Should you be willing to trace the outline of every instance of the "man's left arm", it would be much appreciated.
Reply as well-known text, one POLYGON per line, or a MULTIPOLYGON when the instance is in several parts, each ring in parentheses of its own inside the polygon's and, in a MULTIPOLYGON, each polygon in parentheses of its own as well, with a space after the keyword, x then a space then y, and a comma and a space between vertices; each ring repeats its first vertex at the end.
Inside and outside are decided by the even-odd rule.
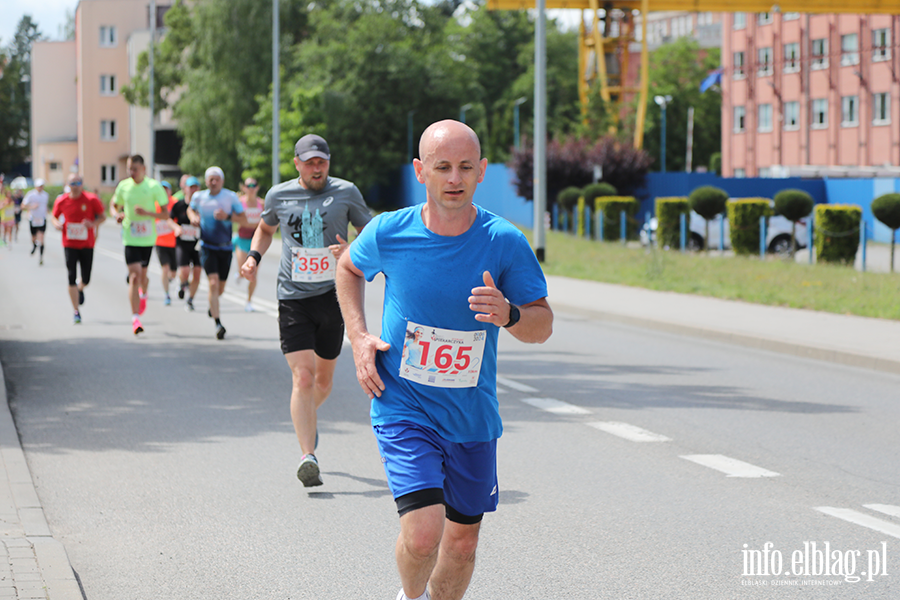
POLYGON ((513 311, 513 307, 506 299, 504 295, 496 286, 490 273, 486 270, 483 274, 484 286, 473 288, 469 301, 470 309, 477 313, 474 318, 481 322, 487 322, 501 327, 506 327, 510 333, 519 340, 526 343, 543 343, 552 335, 553 313, 545 297, 518 307, 520 317, 516 323, 507 327, 510 322, 513 311))

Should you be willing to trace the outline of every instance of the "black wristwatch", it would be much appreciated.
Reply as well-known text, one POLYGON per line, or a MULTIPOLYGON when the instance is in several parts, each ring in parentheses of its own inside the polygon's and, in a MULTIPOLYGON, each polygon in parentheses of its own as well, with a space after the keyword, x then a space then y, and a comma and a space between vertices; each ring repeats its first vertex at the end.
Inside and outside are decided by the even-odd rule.
POLYGON ((509 322, 503 326, 507 328, 511 327, 518 323, 520 319, 520 311, 518 307, 507 300, 510 308, 509 322))

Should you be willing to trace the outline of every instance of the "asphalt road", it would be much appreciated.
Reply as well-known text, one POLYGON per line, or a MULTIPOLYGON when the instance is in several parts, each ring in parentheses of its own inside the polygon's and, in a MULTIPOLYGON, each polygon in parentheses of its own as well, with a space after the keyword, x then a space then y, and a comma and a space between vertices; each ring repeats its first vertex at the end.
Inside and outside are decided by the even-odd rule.
MULTIPOLYGON (((477 569, 466 599, 589 599, 900 598, 900 432, 899 377, 639 329, 557 312, 554 336, 543 346, 527 346, 503 332, 499 368, 504 434, 499 446, 500 509, 484 519, 477 569), (828 542, 829 575, 816 575, 818 554, 828 542)), ((368 402, 357 385, 348 346, 338 364, 334 392, 320 412, 322 488, 304 489, 293 475, 300 455, 288 414, 290 374, 280 352, 274 310, 275 248, 264 258, 258 305, 268 312, 244 313, 240 289, 232 284, 222 310, 228 338, 217 342, 202 292, 194 314, 162 305, 157 271, 153 273, 143 338, 131 335, 122 252, 114 227, 104 227, 80 326, 72 326, 59 235, 51 232, 43 268, 23 243, 0 251, 0 351, 17 428, 51 529, 66 548, 88 600, 180 598, 204 599, 395 598, 399 585, 392 556, 398 523, 368 421, 368 402)), ((379 289, 369 286, 370 324, 378 324, 379 289)))

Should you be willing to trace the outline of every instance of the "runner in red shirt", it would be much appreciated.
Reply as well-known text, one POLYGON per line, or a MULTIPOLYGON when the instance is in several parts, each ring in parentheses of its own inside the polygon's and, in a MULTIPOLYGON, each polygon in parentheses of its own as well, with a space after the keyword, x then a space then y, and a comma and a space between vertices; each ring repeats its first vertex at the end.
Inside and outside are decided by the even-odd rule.
POLYGON ((72 174, 67 178, 70 192, 60 195, 55 201, 52 214, 52 222, 55 228, 62 232, 62 240, 68 272, 69 294, 74 310, 73 323, 78 324, 82 322, 79 307, 84 302, 84 289, 90 281, 93 257, 93 250, 96 238, 96 228, 106 219, 104 208, 100 200, 96 195, 83 191, 83 181, 80 175, 72 174), (81 282, 77 283, 77 266, 80 262, 81 282), (59 220, 60 216, 64 216, 64 222, 59 220))

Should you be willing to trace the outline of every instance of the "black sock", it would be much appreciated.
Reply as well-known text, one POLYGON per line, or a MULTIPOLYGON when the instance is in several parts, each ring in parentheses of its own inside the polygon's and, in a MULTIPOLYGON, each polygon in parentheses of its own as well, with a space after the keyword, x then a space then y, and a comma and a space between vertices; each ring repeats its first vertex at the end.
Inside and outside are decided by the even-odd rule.
POLYGON ((215 322, 217 326, 221 326, 221 323, 219 318, 217 318, 216 317, 215 322))
POLYGON ((44 246, 42 243, 39 247, 39 252, 42 259, 44 251, 44 246))

